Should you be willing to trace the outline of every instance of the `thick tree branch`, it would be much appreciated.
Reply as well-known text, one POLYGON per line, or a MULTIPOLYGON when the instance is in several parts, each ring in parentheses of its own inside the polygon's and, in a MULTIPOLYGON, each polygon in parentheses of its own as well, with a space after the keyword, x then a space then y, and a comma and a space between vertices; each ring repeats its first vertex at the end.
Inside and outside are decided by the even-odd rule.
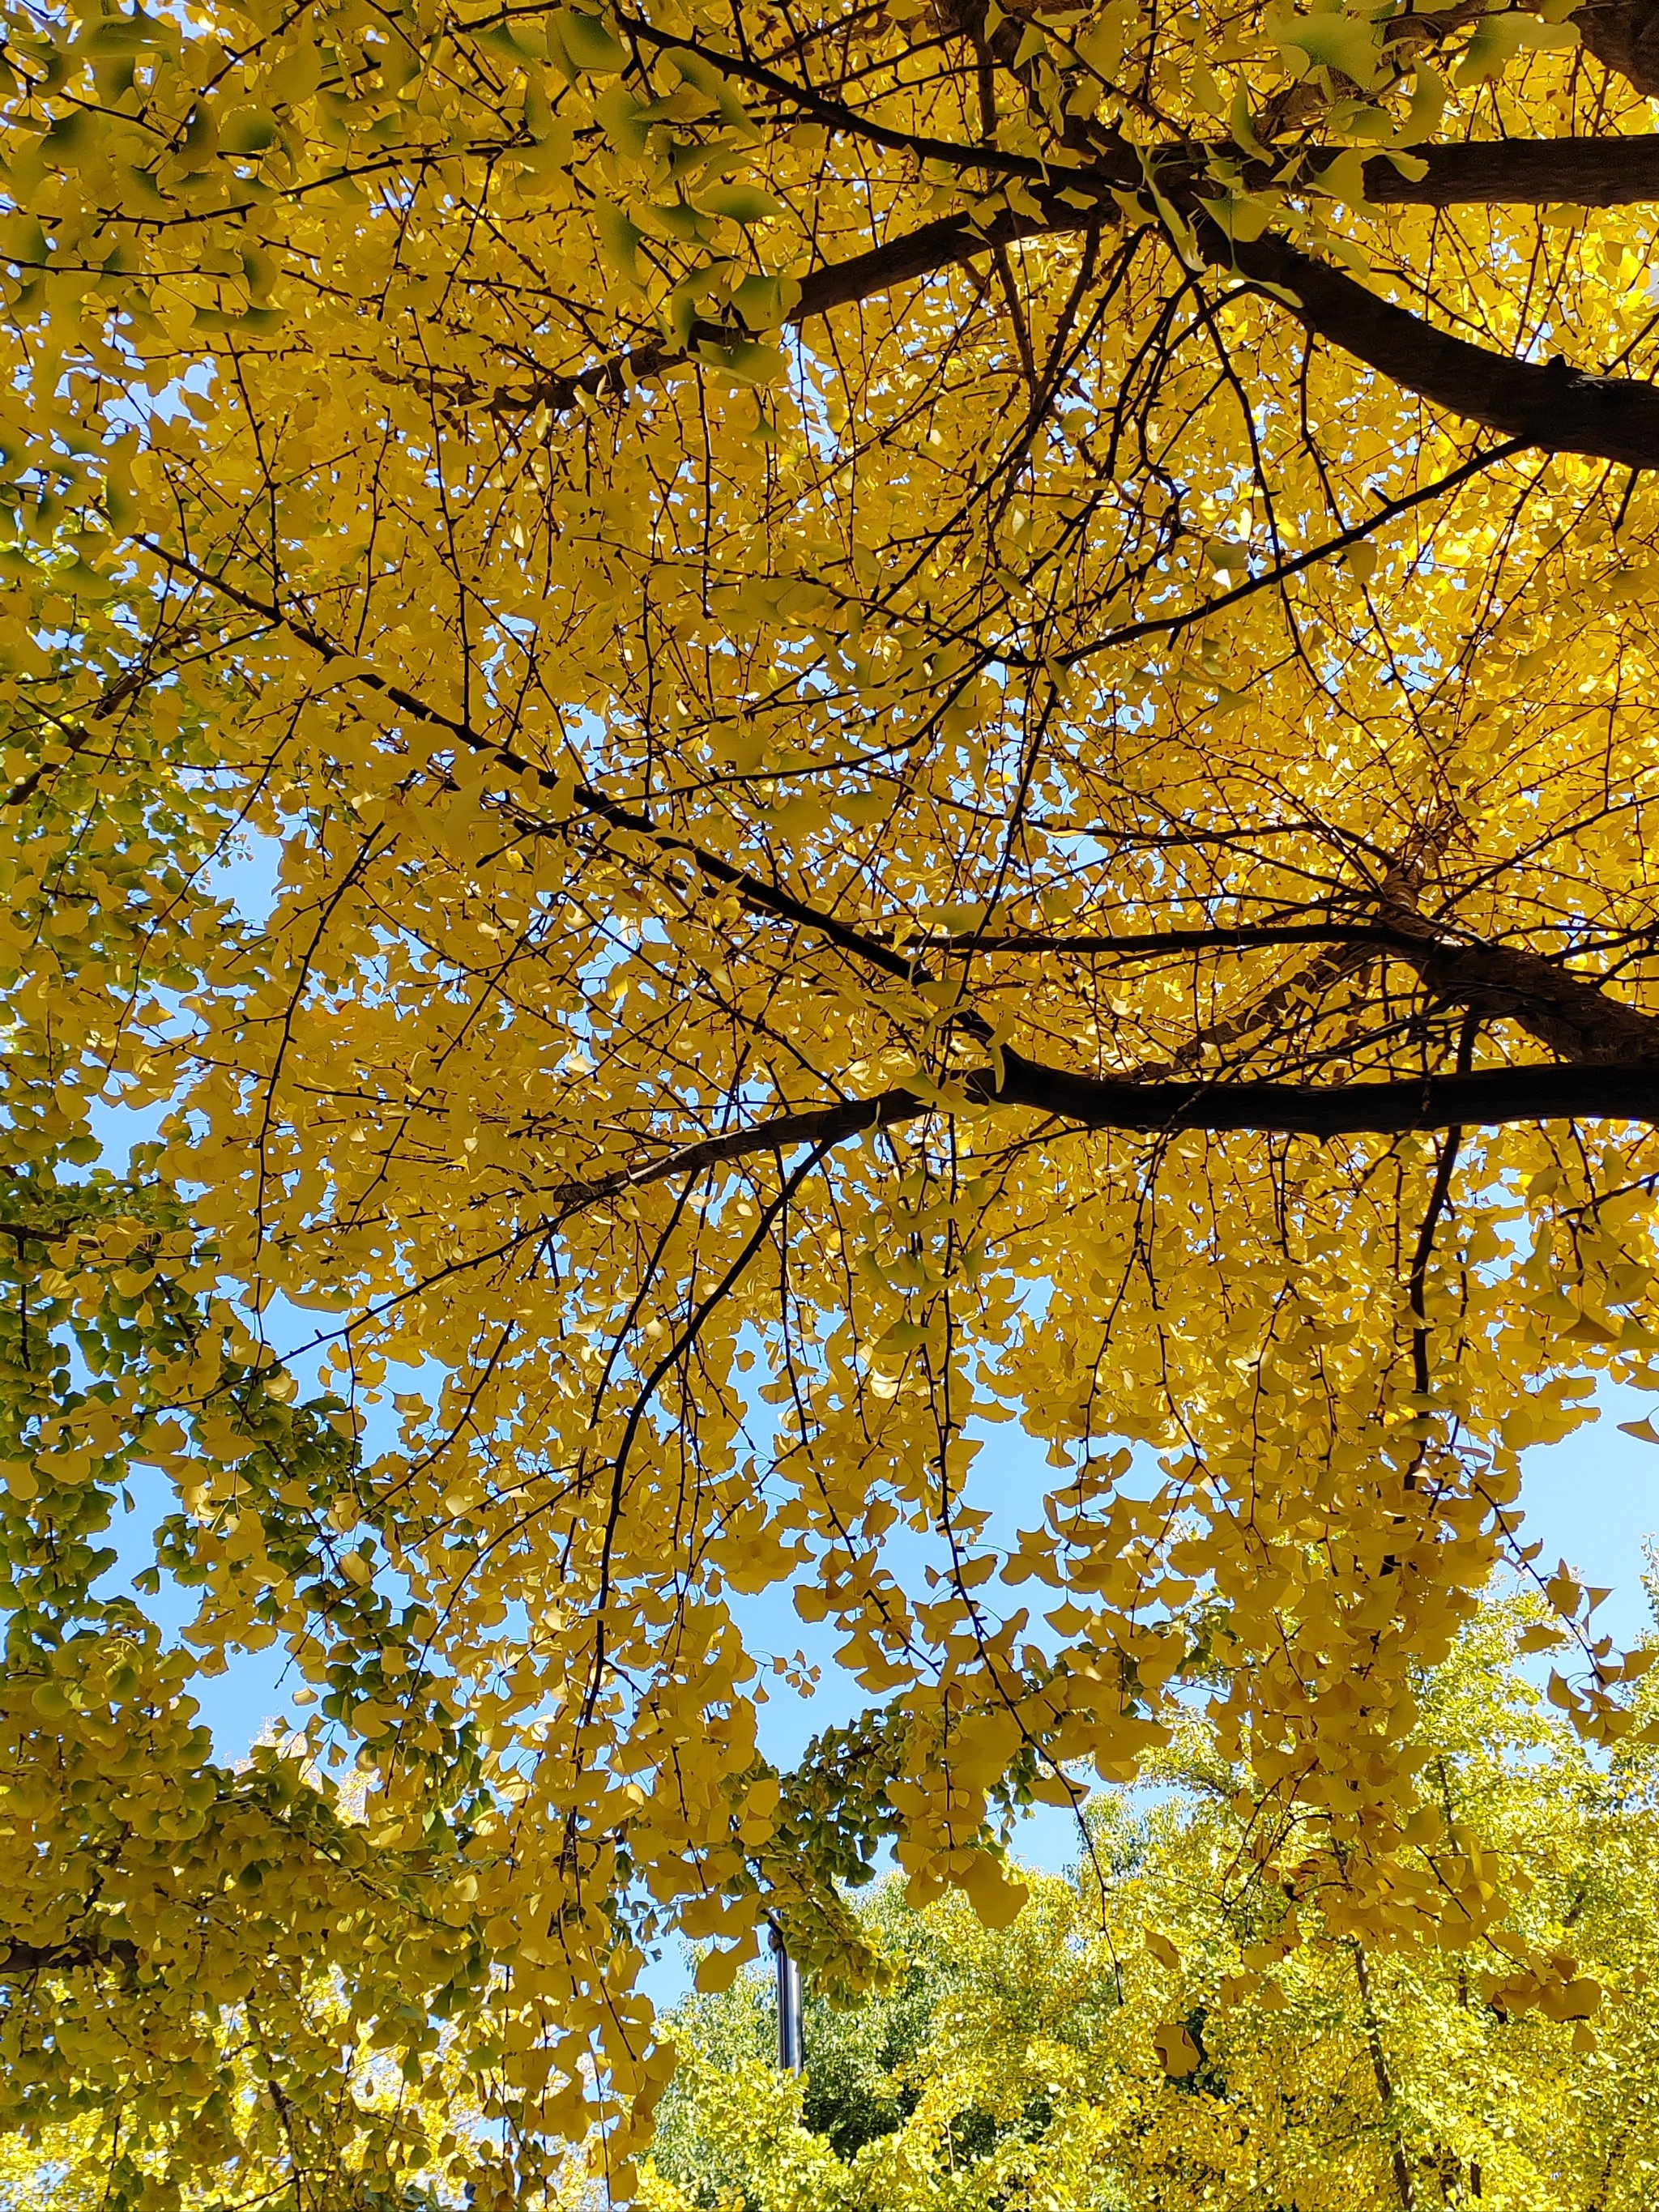
POLYGON ((1413 149, 1426 167, 1421 178, 1405 178, 1386 155, 1368 159, 1364 170, 1366 195, 1373 204, 1437 206, 1481 204, 1609 206, 1659 201, 1659 134, 1625 137, 1507 139, 1413 149))
MULTIPOLYGON (((1613 205, 1659 201, 1659 135, 1602 141, 1575 138, 1483 142, 1425 149, 1423 176, 1405 177, 1387 155, 1370 158, 1364 169, 1366 196, 1376 205, 1544 204, 1613 205)), ((1060 184, 1035 184, 1024 196, 1036 209, 1006 210, 981 222, 951 215, 806 274, 786 326, 794 327, 1003 246, 1037 236, 1058 237, 1121 221, 1114 191, 1133 191, 1145 181, 1138 158, 1126 148, 1121 159, 1103 157, 1087 170, 1065 171, 1060 184)), ((718 349, 748 334, 705 320, 694 325, 686 347, 651 343, 572 371, 462 398, 501 418, 521 416, 544 407, 559 414, 585 398, 616 397, 698 359, 701 349, 718 349)), ((1205 148, 1176 146, 1155 162, 1163 185, 1178 203, 1196 204, 1204 191, 1205 148)), ((1249 181, 1264 185, 1271 178, 1251 169, 1249 181)))
MULTIPOLYGON (((1607 1064, 1659 1065, 1659 1020, 1607 996, 1597 986, 1535 953, 1446 939, 1408 906, 1395 900, 1379 939, 1413 966, 1435 996, 1495 1018, 1510 1018, 1552 1049, 1574 1060, 1607 1064)), ((908 984, 921 979, 915 955, 822 911, 593 789, 579 786, 572 794, 577 805, 612 828, 646 839, 659 852, 681 855, 708 881, 736 892, 750 911, 809 930, 862 963, 908 984)), ((517 775, 551 793, 558 789, 558 775, 495 743, 370 670, 302 618, 153 544, 147 549, 247 609, 283 624, 325 660, 345 660, 353 677, 413 715, 443 726, 471 750, 490 754, 517 775)), ((956 1026, 965 1034, 989 1035, 982 1018, 965 1009, 956 1026)), ((1225 945, 1225 933, 1216 933, 1217 948, 1225 945)))
POLYGON ((958 958, 1012 955, 1055 955, 1140 960, 1197 953, 1219 955, 1297 945, 1326 945, 1352 953, 1391 954, 1410 965, 1437 999, 1463 1006, 1486 1019, 1511 1019, 1565 1060, 1611 1062, 1659 1058, 1659 1018, 1610 997, 1595 981, 1530 950, 1485 944, 1446 934, 1422 916, 1385 901, 1398 917, 1392 924, 1347 924, 1334 920, 1064 936, 1015 933, 915 940, 911 948, 920 955, 958 958))
POLYGON ((1653 0, 1587 0, 1572 18, 1585 48, 1607 68, 1627 80, 1638 91, 1650 97, 1659 95, 1659 8, 1653 0))
MULTIPOLYGON (((1006 210, 980 224, 957 215, 943 217, 840 262, 827 264, 802 277, 799 299, 787 318, 786 327, 798 327, 835 309, 881 295, 890 289, 1030 236, 1065 234, 1119 218, 1115 203, 1077 207, 1047 191, 1032 194, 1042 207, 1040 215, 1006 210)), ((556 374, 528 384, 501 387, 485 400, 487 410, 499 416, 518 416, 544 406, 559 413, 581 397, 619 396, 670 369, 695 362, 702 348, 718 349, 749 334, 704 320, 694 325, 685 348, 653 344, 609 357, 579 372, 556 374)))
POLYGON ((1096 1078, 1052 1069, 1008 1054, 1000 1085, 988 1074, 970 1080, 970 1093, 989 1103, 1028 1105, 1084 1127, 1152 1133, 1184 1130, 1304 1134, 1317 1137, 1439 1129, 1460 1123, 1485 1126, 1582 1115, 1659 1122, 1659 1056, 1620 1066, 1521 1066, 1402 1080, 1318 1087, 1268 1083, 1155 1082, 1096 1078))
POLYGON ((1449 335, 1271 234, 1234 246, 1206 220, 1200 233, 1207 252, 1281 296, 1310 331, 1438 407, 1545 451, 1577 453, 1639 468, 1659 467, 1659 387, 1644 381, 1582 374, 1559 360, 1542 366, 1502 356, 1449 335))
POLYGON ((1510 1019, 1562 1058, 1586 1064, 1612 1065, 1659 1059, 1659 1019, 1611 997, 1593 981, 1530 950, 1451 941, 1435 932, 1431 924, 1399 917, 1393 951, 1410 964, 1434 996, 1486 1019, 1510 1019))
POLYGON ((953 1109, 1025 1106, 1079 1130, 1113 1130, 1153 1135, 1194 1132, 1309 1136, 1387 1135, 1568 1119, 1620 1119, 1659 1126, 1659 1057, 1618 1065, 1530 1066, 1337 1085, 1103 1079, 1050 1067, 1006 1052, 1000 1080, 990 1068, 970 1072, 949 1091, 930 1097, 900 1086, 866 1100, 801 1109, 688 1145, 635 1168, 560 1187, 550 1194, 551 1211, 561 1216, 641 1188, 757 1154, 830 1144, 953 1109))
MULTIPOLYGON (((1659 1066, 1659 1020, 1607 996, 1598 987, 1538 954, 1444 939, 1407 901, 1389 900, 1385 927, 1393 951, 1411 963, 1436 996, 1492 1018, 1512 1018, 1541 1042, 1573 1060, 1608 1066, 1659 1066)), ((923 979, 914 955, 845 922, 589 787, 577 786, 570 794, 577 805, 615 830, 639 836, 663 854, 680 855, 708 881, 736 893, 750 912, 805 928, 870 968, 909 985, 923 979)), ((372 670, 297 613, 265 600, 149 540, 140 540, 152 554, 247 610, 283 625, 325 661, 343 661, 350 677, 419 720, 441 726, 470 750, 491 756, 515 776, 553 795, 561 788, 556 770, 532 763, 372 670)), ((964 1008, 955 1023, 959 1033, 988 1037, 989 1027, 972 1008, 964 1008)), ((1115 1088, 1140 1098, 1182 1087, 1130 1083, 1115 1088)), ((1164 1127, 1168 1099, 1148 1122, 1123 1122, 1124 1127, 1164 1127)), ((1057 1084, 1084 1080, 1054 1073, 1057 1084)), ((1225 932, 1216 932, 1217 949, 1225 945, 1225 932)), ((1445 1127, 1437 1121, 1401 1126, 1445 1127)))

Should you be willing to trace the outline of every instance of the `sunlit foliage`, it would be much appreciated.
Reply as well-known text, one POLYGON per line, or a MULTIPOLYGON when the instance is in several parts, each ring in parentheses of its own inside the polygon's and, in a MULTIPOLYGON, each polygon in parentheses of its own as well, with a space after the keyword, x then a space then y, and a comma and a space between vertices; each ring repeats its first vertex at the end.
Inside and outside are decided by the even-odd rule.
POLYGON ((1461 1644, 1425 1700, 1425 1734, 1447 1828, 1503 1858, 1528 1888, 1506 1954, 1390 1951, 1330 1930, 1276 1885, 1241 1892, 1235 1874, 1251 1855, 1246 1820, 1228 1802, 1242 1779, 1197 1726, 1152 1764, 1155 1790, 1097 1801, 1073 1879, 1028 1874, 1031 1897, 1011 1928, 990 1930, 957 1898, 915 1912, 890 1880, 866 1922, 894 1973, 889 1991, 848 2011, 810 2007, 805 2081, 778 2073, 765 1981, 690 2001, 671 2025, 683 2062, 663 2106, 641 2203, 655 2212, 744 2203, 749 2212, 909 2212, 912 2207, 1080 2212, 1281 2212, 1402 2211, 1480 2204, 1486 2212, 1633 2212, 1652 2203, 1659 2159, 1655 1753, 1648 1747, 1598 1763, 1512 1668, 1516 1617, 1494 1611, 1461 1644), (1538 1969, 1571 1977, 1544 2011, 1514 2003, 1518 1983, 1538 1969))
POLYGON ((1636 1673, 1517 1523, 1521 1451, 1584 1419, 1598 1376, 1656 1382, 1653 613, 1659 424, 1650 287, 1659 57, 1642 6, 1198 6, 589 4, 5 3, 0 408, 4 1236, 0 2119, 25 2130, 95 2113, 115 2210, 270 2159, 301 2212, 428 2184, 515 2208, 565 2184, 568 2143, 590 2142, 619 2197, 670 2069, 638 1972, 674 1930, 714 1942, 704 1981, 735 1975, 769 1910, 823 1986, 878 1973, 842 1886, 893 1851, 916 1905, 958 1890, 994 1927, 1020 1903, 1000 1840, 1012 1811, 1130 1780, 1191 1692, 1234 1765, 1254 1882, 1291 1880, 1338 1941, 1485 1956, 1521 1904, 1441 1821, 1417 1692, 1505 1559, 1547 1594, 1555 1704, 1591 1746, 1629 1747, 1636 1673), (758 1723, 774 1654, 746 1601, 782 1586, 871 1705, 782 1772, 758 1723), (189 1680, 276 1645, 307 1698, 295 1741, 240 1773, 210 1759, 189 1680), (410 2090, 408 2114, 358 2113, 349 2089, 366 2039, 410 2090), (157 1517, 157 1549, 130 1589, 108 1533, 157 1517))

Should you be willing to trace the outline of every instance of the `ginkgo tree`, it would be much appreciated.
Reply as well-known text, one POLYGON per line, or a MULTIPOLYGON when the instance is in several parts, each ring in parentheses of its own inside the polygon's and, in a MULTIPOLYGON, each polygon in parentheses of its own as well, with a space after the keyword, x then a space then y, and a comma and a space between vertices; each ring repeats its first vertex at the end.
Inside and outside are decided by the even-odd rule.
POLYGON ((1420 1730, 1445 1823, 1528 1887, 1505 1953, 1480 1966, 1462 1951, 1389 1950, 1353 1935, 1334 1940, 1289 1884, 1249 1881, 1249 1814, 1229 1803, 1243 1778, 1194 1717, 1147 1765, 1146 1788, 1097 1797, 1069 1877, 1028 1873, 1031 1898, 1010 1928, 983 1929, 959 1896, 915 1911, 891 1876, 861 1916, 889 1967, 888 1990, 854 2008, 809 2006, 804 2078, 771 2063, 772 2006, 765 1979, 751 1973, 723 1994, 690 1997, 667 2023, 682 2061, 659 2113, 641 2201, 653 2212, 742 2203, 756 2212, 1191 2212, 1221 2203, 1233 2212, 1421 2212, 1478 2204, 1493 2212, 1634 2212, 1652 2202, 1659 2151, 1653 2075, 1659 1992, 1653 1980, 1655 1753, 1650 1739, 1603 1759, 1583 1747, 1513 1662, 1522 1615, 1536 1605, 1486 1608, 1425 1689, 1420 1730), (1569 1973, 1544 2009, 1513 2002, 1522 1978, 1548 1960, 1569 1973))
MULTIPOLYGON (((447 0, 7 4, 3 198, 7 1277, 7 2112, 78 2100, 179 2174, 222 2171, 261 2112, 291 2118, 283 2187, 332 2206, 404 2156, 298 2125, 337 2097, 294 1965, 327 1954, 346 2014, 409 2071, 461 2066, 483 2124, 418 2154, 482 2204, 530 2202, 596 2121, 617 2192, 669 2067, 636 1978, 645 1948, 678 1927, 735 1973, 768 1911, 825 1984, 872 1971, 837 1884, 890 1847, 917 1902, 960 1888, 993 1923, 1018 1904, 996 1839, 1006 1810, 1128 1778, 1194 1694, 1246 1774, 1261 1868, 1294 1844, 1328 1927, 1396 1944, 1495 1941, 1512 1901, 1443 1835, 1413 1753, 1414 1669, 1443 1657, 1497 1561, 1524 1558, 1518 1455, 1585 1419, 1598 1376, 1656 1382, 1652 616, 1659 428, 1650 284, 1659 19, 1632 0, 1526 8, 1010 6, 447 5, 447 0), (765 1756, 744 1598, 787 1584, 870 1704, 787 1773, 765 1756), (314 1705, 258 1788, 207 1759, 187 1675, 279 1642, 314 1705), (102 1534, 135 1463, 170 1490, 155 1565, 117 1600, 102 1534), (252 2003, 279 2073, 262 2105, 209 2061, 252 2003), (95 1169, 100 1098, 154 1120, 129 1174, 95 1169), (997 1480, 1010 1420, 1046 1454, 1050 1478, 997 1480), (143 1607, 163 1574, 198 1602, 181 1638, 143 1607), (342 1814, 328 1756, 360 1763, 362 1817, 342 1814)), ((1588 1593, 1545 1561, 1559 1706, 1604 1747, 1638 1725, 1588 1593)))

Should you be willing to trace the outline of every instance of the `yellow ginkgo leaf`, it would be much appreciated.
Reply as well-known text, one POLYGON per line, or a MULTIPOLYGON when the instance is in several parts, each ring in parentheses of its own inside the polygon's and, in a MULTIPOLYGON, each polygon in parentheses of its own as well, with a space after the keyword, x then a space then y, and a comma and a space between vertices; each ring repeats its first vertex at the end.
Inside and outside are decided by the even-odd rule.
POLYGON ((1196 2042, 1187 2026, 1177 2022, 1164 2022, 1153 2032, 1153 2045, 1164 2072, 1173 2080, 1182 2080, 1194 2072, 1202 2062, 1202 2056, 1196 2042))

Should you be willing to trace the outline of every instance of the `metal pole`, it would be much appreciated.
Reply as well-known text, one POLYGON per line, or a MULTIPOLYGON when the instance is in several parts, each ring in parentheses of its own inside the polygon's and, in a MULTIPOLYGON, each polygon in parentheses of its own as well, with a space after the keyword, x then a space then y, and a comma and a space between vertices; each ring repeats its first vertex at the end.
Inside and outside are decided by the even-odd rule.
POLYGON ((787 1953, 781 1929, 775 1920, 769 1921, 771 1946, 775 1959, 777 2016, 778 2064, 782 2070, 796 2075, 803 2071, 804 2047, 802 1990, 799 1967, 787 1953))

